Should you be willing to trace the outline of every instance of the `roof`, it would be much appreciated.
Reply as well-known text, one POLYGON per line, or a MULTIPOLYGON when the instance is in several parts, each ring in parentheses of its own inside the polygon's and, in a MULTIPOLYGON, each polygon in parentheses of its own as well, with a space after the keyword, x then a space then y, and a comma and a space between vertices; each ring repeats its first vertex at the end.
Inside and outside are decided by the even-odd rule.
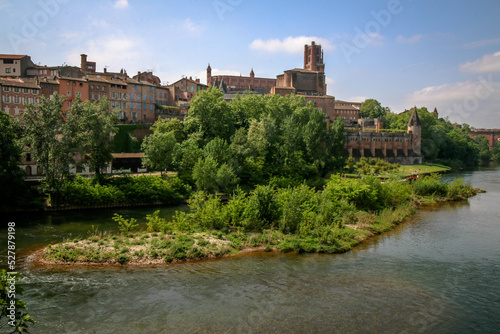
POLYGON ((415 107, 408 123, 408 127, 413 126, 421 126, 421 122, 418 115, 416 107, 415 107))
POLYGON ((61 80, 67 80, 76 81, 87 82, 87 79, 83 77, 81 78, 72 77, 60 76, 61 77, 57 77, 61 80))
POLYGON ((350 110, 359 111, 359 108, 356 107, 351 105, 343 106, 335 104, 335 107, 333 108, 340 110, 350 110))
POLYGON ((4 54, 0 54, 0 59, 21 59, 25 57, 29 57, 26 55, 20 55, 4 54))
POLYGON ((11 86, 25 88, 29 88, 40 89, 40 87, 37 82, 36 78, 0 78, 0 84, 4 86, 11 86))

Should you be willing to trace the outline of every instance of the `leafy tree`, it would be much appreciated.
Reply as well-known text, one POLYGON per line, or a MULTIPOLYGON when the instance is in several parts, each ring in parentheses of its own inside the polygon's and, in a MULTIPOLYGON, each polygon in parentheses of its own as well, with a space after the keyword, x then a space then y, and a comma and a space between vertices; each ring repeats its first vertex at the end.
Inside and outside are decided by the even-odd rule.
POLYGON ((69 175, 69 165, 75 165, 75 159, 80 152, 78 128, 73 121, 78 117, 74 114, 76 109, 70 109, 67 113, 63 113, 62 106, 66 99, 58 94, 56 92, 50 100, 41 96, 39 104, 28 104, 22 117, 24 125, 24 135, 22 141, 26 151, 30 153, 33 160, 37 161, 38 167, 41 171, 43 175, 42 184, 42 191, 48 194, 52 204, 57 204, 57 197, 62 185, 63 178, 69 175))
POLYGON ((492 159, 496 161, 500 161, 500 142, 498 139, 495 143, 494 148, 492 150, 492 159))
POLYGON ((177 141, 180 142, 185 139, 184 130, 183 126, 179 119, 175 118, 170 120, 168 119, 163 119, 159 118, 151 127, 152 131, 162 133, 173 132, 177 141))
POLYGON ((187 133, 200 132, 205 143, 217 137, 227 140, 229 140, 234 132, 234 118, 229 105, 223 98, 223 94, 217 89, 210 88, 197 93, 196 97, 191 101, 191 105, 189 113, 184 122, 187 133))
POLYGON ((162 132, 154 132, 154 133, 146 137, 143 142, 141 148, 145 155, 143 159, 143 165, 147 166, 153 169, 162 170, 172 167, 174 148, 176 144, 176 140, 174 132, 160 133, 162 132))
POLYGON ((117 131, 114 125, 118 120, 117 115, 113 112, 109 112, 109 104, 107 100, 103 99, 95 103, 88 101, 82 102, 78 100, 73 104, 71 115, 77 118, 75 123, 78 127, 77 132, 81 146, 81 152, 85 154, 84 162, 88 164, 91 170, 95 170, 95 178, 100 184, 103 176, 101 172, 112 160, 112 146, 113 136, 117 131))
POLYGON ((198 189, 205 191, 209 193, 214 193, 217 189, 217 163, 212 157, 208 157, 204 159, 200 157, 193 169, 193 179, 198 189))
POLYGON ((365 118, 367 117, 374 118, 384 117, 386 114, 388 110, 385 108, 381 106, 380 102, 375 99, 367 99, 361 104, 360 111, 360 117, 365 118))
POLYGON ((24 183, 23 179, 24 173, 18 166, 21 156, 22 151, 18 142, 21 132, 21 128, 18 122, 9 115, 0 110, 0 189, 3 189, 0 193, 0 211, 5 211, 10 210, 23 202, 23 197, 27 196, 27 188, 24 183))

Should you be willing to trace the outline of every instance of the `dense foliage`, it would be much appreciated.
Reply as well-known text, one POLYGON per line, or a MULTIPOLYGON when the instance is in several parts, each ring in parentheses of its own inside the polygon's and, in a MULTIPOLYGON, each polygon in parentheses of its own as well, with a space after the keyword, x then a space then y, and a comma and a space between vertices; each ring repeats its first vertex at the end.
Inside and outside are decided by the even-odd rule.
POLYGON ((295 187, 275 188, 270 185, 259 185, 248 194, 237 188, 226 202, 216 195, 200 191, 193 194, 188 200, 190 212, 177 212, 171 220, 160 218, 159 210, 147 216, 146 231, 134 233, 135 221, 116 214, 113 218, 119 225, 122 235, 108 236, 102 233, 95 233, 85 240, 75 240, 49 247, 45 253, 45 258, 52 261, 73 262, 123 263, 159 263, 221 256, 228 253, 254 247, 269 250, 338 253, 347 251, 369 236, 389 230, 415 212, 415 202, 420 201, 457 200, 473 196, 477 191, 461 180, 443 184, 438 176, 425 177, 412 183, 394 179, 384 183, 371 175, 362 179, 342 178, 337 175, 330 178, 323 190, 316 190, 303 184, 295 187))
POLYGON ((210 192, 229 192, 238 184, 252 186, 269 183, 270 179, 283 184, 298 184, 307 179, 324 176, 336 169, 343 168, 345 160, 344 153, 345 136, 342 118, 329 125, 324 119, 324 114, 311 103, 306 103, 304 98, 293 95, 282 97, 277 95, 265 96, 246 94, 237 97, 229 104, 224 101, 222 92, 215 89, 209 89, 198 93, 185 120, 183 129, 175 120, 171 125, 163 120, 153 126, 154 134, 143 143, 143 150, 149 157, 143 160, 146 165, 159 169, 167 168, 177 170, 182 178, 196 184, 197 188, 210 192), (170 151, 171 143, 175 137, 176 142, 170 153, 157 153, 170 151))
POLYGON ((169 175, 161 176, 142 176, 136 177, 124 176, 105 179, 102 184, 95 183, 90 179, 78 175, 73 179, 68 179, 64 181, 61 191, 60 205, 90 206, 128 204, 140 204, 155 203, 159 202, 167 204, 177 204, 181 203, 183 199, 189 195, 190 188, 183 183, 177 176, 169 175))

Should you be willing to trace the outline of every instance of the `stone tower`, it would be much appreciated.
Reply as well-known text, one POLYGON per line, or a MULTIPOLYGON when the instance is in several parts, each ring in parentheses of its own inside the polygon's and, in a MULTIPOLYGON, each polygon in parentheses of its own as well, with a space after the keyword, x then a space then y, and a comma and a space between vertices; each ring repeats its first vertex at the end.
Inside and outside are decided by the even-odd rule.
POLYGON ((313 40, 310 45, 305 44, 304 49, 304 69, 314 71, 320 72, 324 73, 325 66, 323 62, 323 53, 321 45, 316 45, 313 40))
POLYGON ((207 74, 207 85, 210 86, 211 86, 211 77, 212 79, 211 73, 211 69, 210 64, 209 62, 207 69, 206 68, 207 74))
POLYGON ((413 110, 413 112, 408 123, 408 133, 413 133, 412 148, 414 152, 414 153, 420 156, 421 156, 421 122, 418 115, 416 105, 413 110))

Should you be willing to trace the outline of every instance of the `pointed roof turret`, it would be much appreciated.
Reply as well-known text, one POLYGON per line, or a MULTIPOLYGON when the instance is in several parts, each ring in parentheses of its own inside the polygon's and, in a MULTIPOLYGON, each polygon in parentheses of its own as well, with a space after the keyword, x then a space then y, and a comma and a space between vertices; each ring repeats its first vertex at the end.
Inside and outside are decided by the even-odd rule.
POLYGON ((209 62, 208 65, 207 70, 211 70, 211 67, 209 62))
POLYGON ((254 75, 254 72, 252 67, 250 74, 250 78, 251 76, 253 79, 254 75))
POLYGON ((413 110, 413 112, 410 118, 408 125, 408 127, 415 126, 421 126, 421 122, 418 115, 416 105, 413 110))

